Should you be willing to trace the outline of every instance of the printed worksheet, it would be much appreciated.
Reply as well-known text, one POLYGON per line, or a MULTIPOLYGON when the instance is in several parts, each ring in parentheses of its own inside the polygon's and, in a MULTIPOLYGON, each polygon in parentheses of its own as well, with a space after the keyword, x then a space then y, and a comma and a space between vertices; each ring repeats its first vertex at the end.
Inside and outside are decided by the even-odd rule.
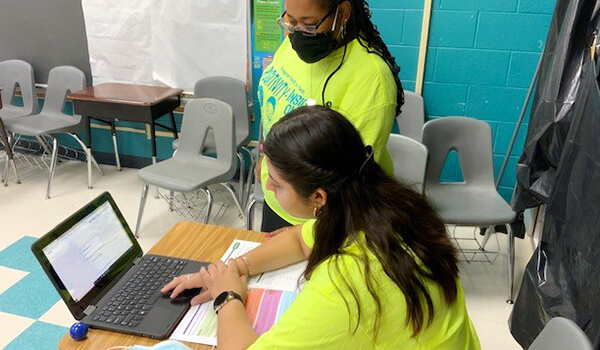
MULTIPOLYGON (((249 290, 245 305, 247 315, 256 332, 260 335, 269 330, 289 307, 301 289, 303 280, 301 276, 306 266, 306 261, 274 271, 253 276, 248 282, 249 290)), ((217 319, 212 301, 201 305, 192 307, 184 317, 172 335, 171 339, 211 345, 216 346, 217 319)), ((240 256, 260 245, 260 243, 240 240, 234 240, 221 259, 223 261, 240 256)))

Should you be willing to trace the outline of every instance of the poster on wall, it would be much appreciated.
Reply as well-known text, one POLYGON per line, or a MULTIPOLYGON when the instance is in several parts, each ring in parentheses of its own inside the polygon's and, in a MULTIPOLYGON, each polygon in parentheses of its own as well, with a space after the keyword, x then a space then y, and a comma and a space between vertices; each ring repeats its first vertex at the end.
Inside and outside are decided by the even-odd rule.
MULTIPOLYGON (((252 71, 254 91, 258 91, 257 87, 263 72, 268 65, 272 62, 274 53, 281 44, 283 37, 283 32, 277 23, 277 19, 281 16, 283 9, 283 0, 253 0, 252 36, 253 40, 252 67, 252 71)), ((258 123, 260 116, 260 112, 261 96, 256 95, 255 98, 254 110, 256 118, 254 125, 253 135, 258 135, 258 123)))
POLYGON ((196 81, 207 76, 228 76, 245 81, 247 76, 248 56, 248 5, 247 1, 231 0, 183 0, 175 2, 164 0, 133 0, 122 2, 112 2, 107 5, 108 0, 82 0, 92 74, 96 85, 107 81, 151 85, 164 85, 180 88, 187 92, 192 92, 196 81))

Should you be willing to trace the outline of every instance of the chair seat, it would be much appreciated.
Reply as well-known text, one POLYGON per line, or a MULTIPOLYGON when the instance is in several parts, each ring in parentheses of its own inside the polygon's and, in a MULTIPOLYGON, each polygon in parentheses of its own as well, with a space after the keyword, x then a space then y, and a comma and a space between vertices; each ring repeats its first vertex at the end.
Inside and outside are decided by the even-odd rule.
POLYGON ((11 108, 7 106, 4 106, 0 111, 0 118, 2 118, 5 122, 12 119, 23 117, 29 115, 27 112, 20 108, 11 108))
POLYGON ((458 184, 437 184, 436 186, 426 188, 426 194, 433 206, 446 224, 477 226, 499 225, 514 222, 516 215, 508 203, 493 189, 491 190, 486 188, 478 189, 471 187, 467 190, 464 185, 458 184))
POLYGON ((216 160, 208 157, 204 159, 195 158, 190 160, 181 157, 177 158, 176 157, 142 168, 138 173, 138 177, 145 182, 152 185, 172 191, 187 193, 207 186, 211 184, 229 181, 230 179, 228 164, 224 165, 216 160))
POLYGON ((73 132, 78 131, 81 127, 80 123, 81 117, 68 116, 64 115, 51 115, 38 114, 35 115, 8 120, 5 124, 6 128, 15 133, 26 135, 35 136, 47 134, 62 133, 73 132))

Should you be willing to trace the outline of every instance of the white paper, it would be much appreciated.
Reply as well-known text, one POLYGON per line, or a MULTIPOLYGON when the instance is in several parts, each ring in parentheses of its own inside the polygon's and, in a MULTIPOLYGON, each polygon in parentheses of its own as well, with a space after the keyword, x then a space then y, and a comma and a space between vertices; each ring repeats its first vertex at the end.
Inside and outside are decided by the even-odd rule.
POLYGON ((248 56, 248 31, 247 20, 248 2, 241 0, 131 0, 127 1, 107 0, 82 0, 92 74, 95 85, 105 82, 116 82, 177 87, 192 93, 196 80, 210 76, 227 76, 246 81, 248 56))
MULTIPOLYGON (((192 307, 184 317, 171 336, 170 339, 206 344, 216 346, 217 317, 213 310, 213 301, 201 305, 192 307), (214 334, 213 337, 201 336, 207 334, 214 334)), ((306 262, 302 262, 285 268, 254 276, 248 283, 249 288, 259 288, 273 290, 281 290, 288 295, 298 293, 299 289, 297 283, 306 266, 306 262)), ((238 257, 256 248, 261 243, 239 240, 234 240, 220 260, 225 262, 229 259, 238 257)))

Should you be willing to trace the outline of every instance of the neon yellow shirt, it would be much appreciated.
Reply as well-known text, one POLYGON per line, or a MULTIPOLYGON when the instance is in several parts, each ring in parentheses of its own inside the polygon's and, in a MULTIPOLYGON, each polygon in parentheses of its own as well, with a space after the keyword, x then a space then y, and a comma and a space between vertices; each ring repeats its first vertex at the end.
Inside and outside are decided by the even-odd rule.
MULTIPOLYGON (((376 306, 366 287, 362 263, 348 255, 341 255, 338 264, 344 276, 350 280, 356 290, 361 302, 361 321, 356 332, 351 332, 356 326, 356 305, 350 291, 344 288, 339 279, 339 274, 334 267, 334 262, 330 259, 320 264, 313 272, 311 277, 290 307, 270 330, 259 337, 249 349, 253 350, 332 349, 383 349, 396 350, 401 349, 480 350, 480 343, 467 313, 461 282, 457 279, 458 294, 456 302, 449 306, 444 302, 437 285, 425 280, 422 281, 433 299, 435 314, 433 322, 429 327, 424 328, 416 338, 412 338, 412 329, 406 325, 406 306, 404 296, 400 290, 384 272, 382 266, 373 255, 369 254, 370 267, 373 278, 377 281, 376 290, 381 301, 382 309, 378 337, 374 339, 373 328, 376 306), (350 317, 344 299, 348 301, 352 311, 350 317), (341 295, 334 285, 333 278, 341 289, 341 295), (350 322, 353 326, 351 331, 350 322)), ((306 244, 312 247, 314 243, 313 234, 314 219, 304 224, 302 234, 306 244)), ((351 246, 347 250, 358 253, 358 248, 351 246)))
MULTIPOLYGON (((331 108, 345 116, 357 129, 366 145, 371 145, 375 153, 375 160, 388 174, 393 175, 393 165, 391 156, 387 148, 387 143, 395 115, 397 87, 391 71, 383 59, 375 54, 369 54, 365 48, 361 46, 357 39, 348 44, 345 61, 338 72, 330 79, 325 92, 325 100, 332 103, 331 108)), ((312 99, 318 104, 323 104, 322 91, 327 77, 338 67, 343 55, 344 48, 338 49, 317 63, 307 64, 301 60, 291 46, 290 40, 286 38, 276 53, 273 60, 261 77, 257 95, 261 108, 261 118, 263 129, 263 136, 266 137, 272 125, 289 112, 307 104, 307 100, 312 99)), ((261 179, 266 203, 282 218, 294 225, 303 223, 305 220, 291 216, 281 208, 273 192, 265 189, 268 170, 263 161, 261 179)))

